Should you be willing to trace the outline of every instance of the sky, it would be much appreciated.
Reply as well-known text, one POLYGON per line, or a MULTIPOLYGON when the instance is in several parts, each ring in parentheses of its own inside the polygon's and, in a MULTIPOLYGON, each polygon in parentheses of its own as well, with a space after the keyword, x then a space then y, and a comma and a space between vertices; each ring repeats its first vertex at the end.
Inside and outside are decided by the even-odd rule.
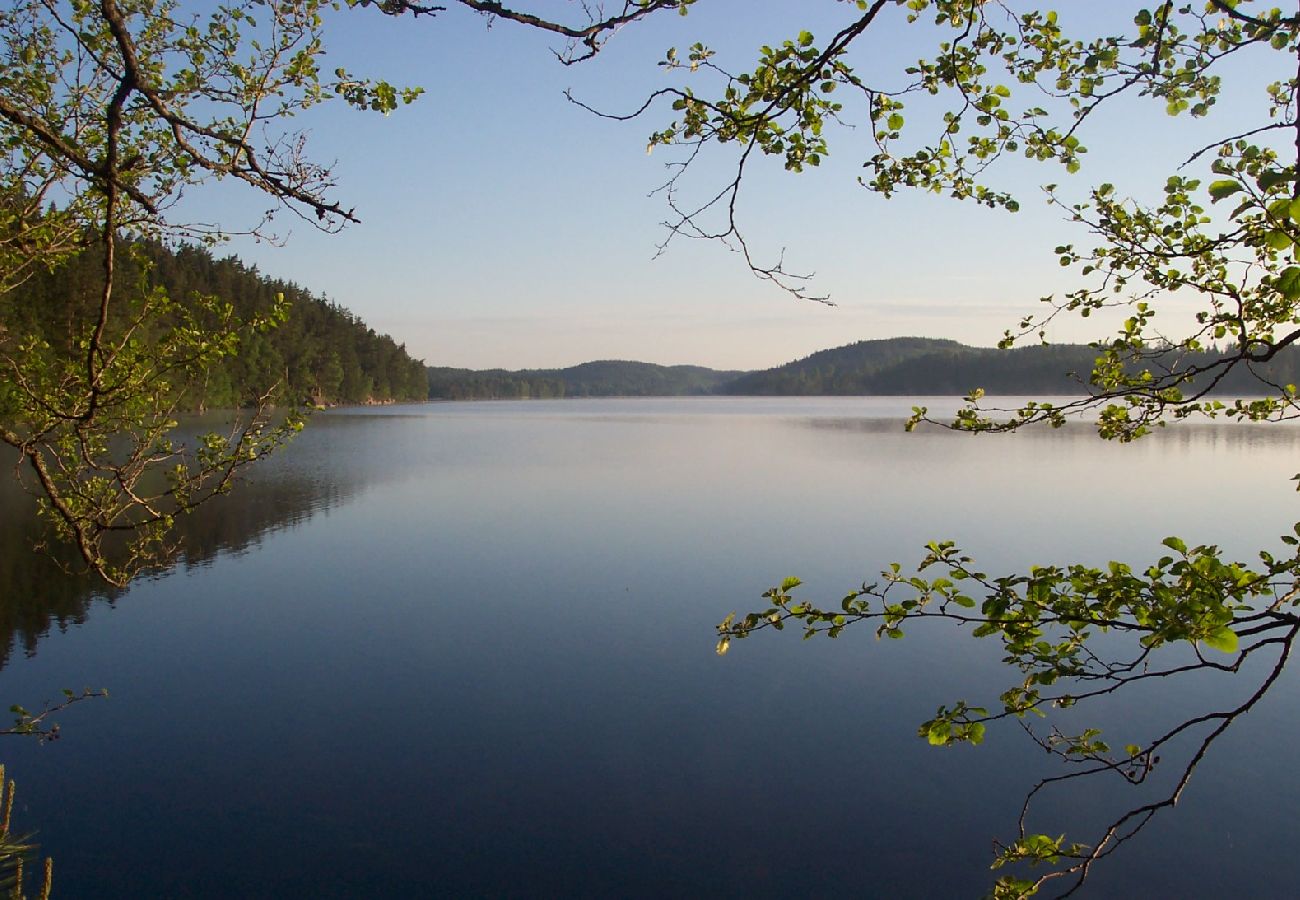
MULTIPOLYGON (((595 359, 626 359, 731 369, 765 368, 858 340, 918 334, 990 346, 1025 314, 1041 310, 1039 298, 1079 284, 1057 264, 1054 245, 1088 238, 1042 202, 1039 184, 1056 180, 1081 199, 1088 185, 1108 180, 1150 197, 1196 139, 1195 125, 1166 118, 1159 105, 1121 105, 1083 134, 1092 151, 1080 176, 1069 180, 1059 169, 1009 159, 997 181, 1022 195, 1023 211, 1014 215, 932 196, 904 194, 888 201, 856 185, 870 139, 864 128, 833 132, 830 155, 822 168, 791 176, 777 160, 761 160, 745 181, 739 217, 760 262, 783 257, 790 270, 815 272, 811 290, 829 295, 835 307, 801 301, 751 276, 738 255, 713 242, 678 241, 657 255, 668 207, 653 191, 666 179, 672 151, 646 152, 647 136, 671 120, 667 109, 628 124, 600 118, 564 100, 565 89, 602 110, 628 112, 666 79, 655 64, 668 48, 703 40, 733 69, 751 68, 758 47, 811 29, 821 43, 853 17, 854 4, 776 0, 701 0, 688 17, 661 16, 622 30, 593 61, 565 68, 552 55, 561 44, 547 34, 453 9, 431 20, 389 19, 369 10, 340 10, 328 22, 326 70, 336 65, 427 91, 416 103, 383 118, 330 103, 302 119, 313 158, 336 161, 337 197, 363 220, 336 235, 320 234, 305 223, 281 219, 283 246, 237 238, 228 249, 269 275, 292 280, 347 307, 431 365, 483 368, 561 367, 595 359)), ((868 72, 897 73, 933 45, 895 16, 854 47, 854 62, 868 72)), ((221 183, 187 200, 233 228, 265 203, 221 183)), ((696 198, 724 183, 730 170, 721 158, 704 160, 684 189, 696 198)), ((1095 319, 1054 327, 1053 340, 1080 341, 1107 336, 1095 319)), ((1121 4, 1073 4, 1083 26, 1121 4)))

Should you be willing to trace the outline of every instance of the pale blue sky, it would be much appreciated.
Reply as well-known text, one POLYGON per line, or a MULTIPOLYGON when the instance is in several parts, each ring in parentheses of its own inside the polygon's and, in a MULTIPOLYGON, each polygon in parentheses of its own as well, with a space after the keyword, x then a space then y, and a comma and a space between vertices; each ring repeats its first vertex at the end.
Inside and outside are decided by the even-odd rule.
MULTIPOLYGON (((284 248, 235 240, 230 249, 266 271, 332 297, 433 365, 512 368, 562 366, 602 357, 760 369, 855 340, 921 334, 990 345, 1044 294, 1074 286, 1051 252, 1056 243, 1087 239, 1040 202, 1036 184, 1059 180, 1080 197, 1089 183, 1112 181, 1148 195, 1187 153, 1191 124, 1168 119, 1158 104, 1119 106, 1084 135, 1092 151, 1081 174, 1070 180, 1058 169, 1010 160, 1002 181, 1022 191, 1025 206, 1017 216, 928 196, 906 195, 887 201, 855 185, 869 140, 863 129, 833 133, 830 157, 821 169, 793 177, 770 159, 753 168, 741 202, 741 218, 759 258, 772 259, 784 248, 788 267, 817 271, 815 289, 830 294, 837 308, 799 301, 752 277, 737 257, 716 244, 677 242, 662 258, 652 259, 667 209, 648 193, 663 181, 670 152, 645 153, 647 134, 670 119, 666 110, 629 124, 600 120, 563 100, 565 88, 609 111, 625 111, 665 80, 654 64, 668 47, 702 39, 736 70, 749 67, 760 44, 780 41, 806 26, 823 41, 853 14, 852 4, 771 0, 703 0, 689 17, 665 16, 622 31, 597 60, 567 69, 553 60, 549 36, 503 22, 488 30, 481 18, 454 10, 433 21, 387 20, 369 11, 340 13, 331 24, 327 64, 426 88, 425 97, 384 119, 334 105, 309 120, 315 157, 336 160, 340 198, 356 208, 363 224, 329 237, 297 222, 284 248)), ((927 48, 897 22, 884 24, 855 49, 856 64, 873 72, 898 71, 927 48)), ((233 226, 248 199, 221 185, 196 197, 233 226)), ((1104 337, 1093 320, 1054 329, 1058 341, 1104 337)), ((1090 17, 1128 5, 1061 4, 1090 17)), ((696 184, 718 185, 726 170, 705 165, 696 184)))

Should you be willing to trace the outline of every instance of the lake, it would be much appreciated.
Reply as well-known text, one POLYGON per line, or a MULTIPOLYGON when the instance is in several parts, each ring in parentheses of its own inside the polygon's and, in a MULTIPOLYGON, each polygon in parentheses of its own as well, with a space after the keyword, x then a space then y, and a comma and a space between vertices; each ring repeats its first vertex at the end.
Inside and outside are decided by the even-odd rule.
MULTIPOLYGON (((911 629, 907 640, 877 642, 867 627, 832 641, 765 632, 716 657, 714 625, 729 612, 762 608, 761 592, 793 574, 811 597, 835 600, 894 560, 914 565, 928 540, 953 538, 992 573, 1052 562, 1153 561, 1168 533, 1250 554, 1300 519, 1292 477, 1300 468, 1300 428, 1182 424, 1127 447, 1099 442, 1085 424, 992 437, 901 429, 913 401, 899 398, 694 399, 438 404, 329 411, 188 529, 186 564, 108 597, 30 557, 27 507, 10 490, 0 523, 2 623, 10 640, 1 696, 32 708, 62 688, 108 687, 112 697, 69 710, 57 743, 6 738, 2 755, 18 785, 17 828, 30 829, 55 861, 55 897, 792 896, 975 897, 989 887, 992 839, 1011 839, 1025 790, 1058 768, 1013 725, 993 726, 983 747, 930 748, 914 732, 938 705, 962 698, 990 703, 1013 682, 997 646, 947 626, 911 629)), ((1300 693, 1290 677, 1218 744, 1179 805, 1098 869, 1085 896, 1285 896, 1300 879, 1294 748, 1300 740, 1300 693)), ((1092 719, 1081 706, 1063 725, 1103 724, 1119 745, 1186 711, 1241 697, 1230 676, 1123 697, 1092 719)), ((1057 796, 1040 809, 1042 829, 1058 834, 1124 810, 1137 795, 1096 784, 1057 796)))

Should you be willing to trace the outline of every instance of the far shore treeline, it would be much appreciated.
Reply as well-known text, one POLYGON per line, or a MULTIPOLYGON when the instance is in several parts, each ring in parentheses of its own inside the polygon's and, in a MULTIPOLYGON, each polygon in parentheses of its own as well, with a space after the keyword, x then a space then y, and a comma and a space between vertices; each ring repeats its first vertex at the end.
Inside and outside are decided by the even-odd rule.
MULTIPOLYGON (((999 395, 1083 395, 1098 350, 1084 344, 1036 345, 1004 350, 967 346, 951 340, 908 337, 865 341, 826 350, 769 370, 750 372, 719 371, 691 366, 661 366, 639 362, 609 361, 586 363, 569 368, 510 371, 428 368, 429 398, 445 400, 717 395, 748 396, 911 395, 924 396, 964 395, 975 388, 999 395)), ((1300 383, 1300 350, 1290 346, 1255 372, 1279 385, 1300 383)), ((1245 395, 1258 394, 1260 383, 1239 366, 1215 387, 1215 393, 1245 395)), ((1156 361, 1172 368, 1212 362, 1220 353, 1213 351, 1156 361)))
MULTIPOLYGON (((1007 350, 967 346, 952 340, 912 337, 859 341, 761 371, 723 371, 689 365, 663 366, 644 362, 603 360, 558 369, 484 370, 425 366, 389 336, 378 334, 347 309, 292 283, 269 278, 233 257, 218 258, 205 248, 133 242, 118 264, 114 290, 164 289, 175 302, 186 303, 198 293, 228 302, 243 321, 267 314, 282 294, 288 314, 279 325, 244 337, 236 352, 202 373, 191 373, 184 409, 227 408, 248 404, 272 387, 278 400, 322 406, 424 400, 546 399, 592 397, 700 396, 964 395, 975 388, 1001 395, 1076 395, 1084 393, 1098 349, 1079 344, 1035 345, 1007 350)), ((75 335, 82 333, 99 300, 91 289, 103 261, 95 251, 85 251, 0 297, 0 320, 17 332, 37 335, 76 359, 75 335)), ((1256 374, 1277 385, 1300 384, 1300 350, 1286 346, 1269 363, 1255 366, 1256 374)), ((1259 392, 1259 382, 1243 367, 1237 367, 1215 387, 1216 392, 1244 396, 1259 392)), ((1219 351, 1154 361, 1171 368, 1214 361, 1219 351)))

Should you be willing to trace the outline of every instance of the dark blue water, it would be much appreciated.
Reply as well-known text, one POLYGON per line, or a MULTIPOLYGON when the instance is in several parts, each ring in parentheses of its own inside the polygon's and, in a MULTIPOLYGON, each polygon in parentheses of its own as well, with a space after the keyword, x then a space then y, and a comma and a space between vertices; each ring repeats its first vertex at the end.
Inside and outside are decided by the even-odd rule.
MULTIPOLYGON (((907 640, 878 642, 864 629, 833 642, 765 632, 715 657, 713 626, 729 611, 760 607, 762 590, 795 573, 816 597, 837 598, 890 561, 916 562, 927 539, 956 538, 992 572, 1046 562, 1154 559, 1166 533, 1251 551, 1300 519, 1290 477, 1300 466, 1300 430, 1190 426, 1124 448, 1098 442, 1084 426, 995 438, 901 431, 904 401, 706 399, 437 405, 322 413, 292 447, 190 531, 190 563, 108 601, 65 586, 1 588, 15 645, 0 682, 3 699, 32 706, 64 687, 107 686, 112 696, 68 712, 61 741, 43 746, 9 737, 0 749, 19 790, 18 828, 32 828, 56 865, 56 897, 783 896, 975 897, 989 886, 992 839, 1012 837, 1025 789, 1057 768, 1012 725, 992 729, 983 748, 930 749, 914 732, 941 702, 992 700, 1015 679, 1000 666, 998 648, 948 627, 916 628, 907 640)), ((1105 864, 1091 886, 1095 896, 1289 896, 1300 875, 1293 761, 1300 697, 1289 680, 1220 742, 1178 808, 1105 864)), ((1164 686, 1062 724, 1108 724, 1121 745, 1174 716, 1241 695, 1231 678, 1164 686)), ((1049 798, 1037 823, 1055 834, 1098 823, 1134 798, 1098 785, 1049 798)), ((0 552, 44 572, 13 543, 0 552)))

